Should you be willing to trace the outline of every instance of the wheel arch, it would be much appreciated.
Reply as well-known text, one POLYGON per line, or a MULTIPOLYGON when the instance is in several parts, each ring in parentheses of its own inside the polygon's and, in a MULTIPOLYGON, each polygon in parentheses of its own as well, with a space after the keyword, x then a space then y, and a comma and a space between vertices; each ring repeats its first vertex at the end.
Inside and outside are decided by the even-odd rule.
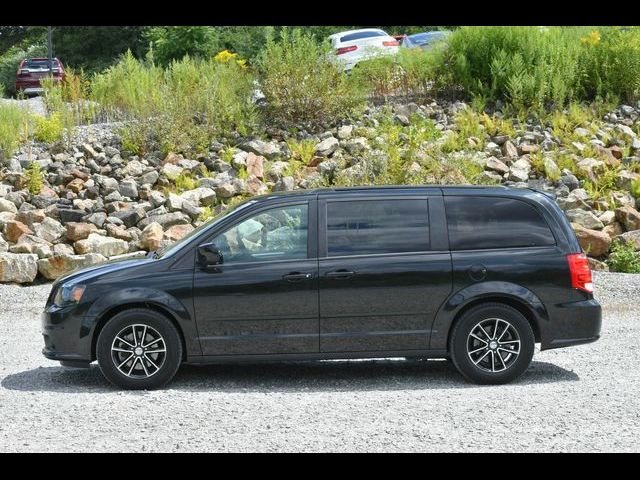
POLYGON ((138 302, 129 302, 113 306, 98 316, 92 335, 91 346, 91 361, 96 360, 96 351, 97 341, 101 331, 111 318, 124 311, 139 308, 150 310, 162 315, 170 321, 178 331, 182 346, 182 360, 186 362, 187 356, 187 347, 184 332, 175 315, 165 306, 153 302, 143 301, 138 302))
POLYGON ((431 349, 448 349, 450 336, 453 326, 465 312, 483 303, 501 303, 512 307, 522 314, 530 324, 534 333, 536 343, 540 343, 543 335, 544 322, 549 320, 546 308, 539 298, 530 290, 522 286, 507 282, 481 282, 469 286, 451 295, 440 307, 433 322, 430 345, 431 349))
POLYGON ((452 321, 447 333, 447 350, 450 343, 451 335, 455 325, 464 314, 477 306, 487 303, 494 303, 503 304, 512 307, 524 316, 529 323, 533 331, 536 343, 541 341, 540 331, 537 319, 531 307, 522 300, 507 296, 496 295, 478 298, 467 303, 457 312, 452 321))

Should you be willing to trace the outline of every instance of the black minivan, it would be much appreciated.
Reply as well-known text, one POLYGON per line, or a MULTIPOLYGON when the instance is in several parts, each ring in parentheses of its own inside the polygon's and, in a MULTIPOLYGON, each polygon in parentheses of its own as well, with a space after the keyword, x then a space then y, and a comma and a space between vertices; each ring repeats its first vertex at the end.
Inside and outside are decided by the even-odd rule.
POLYGON ((201 363, 401 357, 449 358, 464 377, 476 383, 497 384, 512 381, 528 368, 537 342, 543 350, 597 341, 601 326, 601 307, 594 298, 590 267, 568 220, 552 198, 532 189, 499 187, 411 186, 319 189, 257 196, 213 219, 164 251, 152 252, 145 258, 116 261, 72 273, 54 282, 43 316, 44 355, 66 366, 85 367, 96 359, 105 377, 120 388, 155 389, 170 381, 182 363, 201 363))

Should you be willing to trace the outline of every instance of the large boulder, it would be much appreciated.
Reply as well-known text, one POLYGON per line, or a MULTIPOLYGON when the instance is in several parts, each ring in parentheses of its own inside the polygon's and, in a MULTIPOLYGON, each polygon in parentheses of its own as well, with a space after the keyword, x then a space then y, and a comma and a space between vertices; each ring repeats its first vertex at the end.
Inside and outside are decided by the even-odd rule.
POLYGON ((615 214, 616 220, 622 224, 627 231, 631 231, 640 229, 640 213, 631 206, 624 206, 616 209, 615 214))
POLYGON ((250 151, 246 158, 246 169, 249 176, 254 176, 260 179, 264 179, 264 157, 257 155, 250 151))
POLYGON ((66 230, 67 240, 74 242, 80 240, 86 239, 92 232, 96 231, 98 227, 94 223, 84 222, 70 222, 66 224, 66 230))
POLYGON ((591 257, 599 257, 606 254, 609 250, 612 241, 610 236, 605 232, 596 230, 588 229, 576 224, 572 224, 573 227, 582 249, 591 257))
POLYGON ((143 229, 140 238, 139 244, 140 248, 145 250, 152 251, 158 250, 162 247, 163 243, 163 236, 164 232, 162 226, 156 222, 152 222, 143 229))
POLYGON ((65 234, 67 230, 61 223, 54 219, 47 216, 40 224, 35 224, 34 229, 35 235, 51 243, 52 243, 58 240, 65 234))
POLYGON ((595 230, 601 230, 604 228, 604 224, 600 221, 596 215, 590 211, 588 211, 576 208, 566 211, 566 215, 570 222, 575 223, 585 228, 595 230))
POLYGON ((21 283, 29 283, 33 282, 38 272, 37 262, 38 256, 34 254, 26 254, 0 253, 0 282, 21 283))
POLYGON ((239 148, 245 151, 253 153, 257 155, 262 156, 270 160, 272 160, 279 156, 281 153, 279 146, 274 142, 266 142, 262 140, 256 139, 244 143, 239 146, 239 148))
POLYGON ((185 224, 190 224, 191 222, 190 217, 182 212, 172 212, 168 213, 154 215, 150 215, 139 222, 138 227, 143 229, 151 223, 156 222, 160 224, 163 229, 167 229, 172 226, 176 225, 185 224))
POLYGON ((37 263, 38 270, 45 279, 54 280, 76 269, 83 268, 99 264, 107 260, 105 256, 95 253, 89 253, 85 255, 74 255, 66 254, 56 255, 38 260, 37 263))
POLYGON ((81 255, 89 253, 97 253, 107 257, 109 257, 129 252, 129 244, 124 240, 103 236, 96 233, 91 233, 87 239, 81 240, 74 243, 74 247, 77 254, 81 255))
POLYGON ((339 146, 339 141, 335 137, 331 136, 318 143, 315 148, 315 154, 322 156, 329 156, 337 150, 339 146))
POLYGON ((29 227, 21 222, 14 220, 10 220, 5 223, 5 237, 9 242, 16 243, 21 236, 25 234, 29 234, 30 235, 34 233, 29 227))

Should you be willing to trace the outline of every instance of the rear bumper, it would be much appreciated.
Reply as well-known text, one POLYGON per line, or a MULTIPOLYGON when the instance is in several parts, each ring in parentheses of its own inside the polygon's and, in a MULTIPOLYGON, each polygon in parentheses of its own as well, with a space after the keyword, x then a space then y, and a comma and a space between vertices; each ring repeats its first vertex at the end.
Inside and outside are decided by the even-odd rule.
POLYGON ((600 304, 594 299, 555 305, 549 309, 550 321, 540 322, 541 338, 541 350, 551 349, 590 343, 598 340, 600 336, 602 317, 602 310, 600 304))

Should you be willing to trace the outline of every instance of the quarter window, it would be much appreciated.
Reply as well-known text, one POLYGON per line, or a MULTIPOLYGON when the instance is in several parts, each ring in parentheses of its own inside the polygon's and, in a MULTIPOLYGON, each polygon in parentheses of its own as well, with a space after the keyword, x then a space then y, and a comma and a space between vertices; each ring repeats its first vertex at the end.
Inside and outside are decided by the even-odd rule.
POLYGON ((266 261, 303 259, 307 258, 308 214, 308 204, 269 209, 256 214, 234 226, 216 237, 212 242, 222 251, 224 264, 266 261))
POLYGON ((527 247, 555 245, 555 239, 547 223, 542 216, 534 207, 523 201, 511 198, 491 197, 466 197, 445 197, 445 204, 450 246, 451 250, 486 249, 496 248, 527 247))
POLYGON ((429 225, 427 200, 411 200, 373 200, 328 202, 327 207, 327 244, 328 256, 339 256, 373 254, 416 252, 429 250, 429 225))

